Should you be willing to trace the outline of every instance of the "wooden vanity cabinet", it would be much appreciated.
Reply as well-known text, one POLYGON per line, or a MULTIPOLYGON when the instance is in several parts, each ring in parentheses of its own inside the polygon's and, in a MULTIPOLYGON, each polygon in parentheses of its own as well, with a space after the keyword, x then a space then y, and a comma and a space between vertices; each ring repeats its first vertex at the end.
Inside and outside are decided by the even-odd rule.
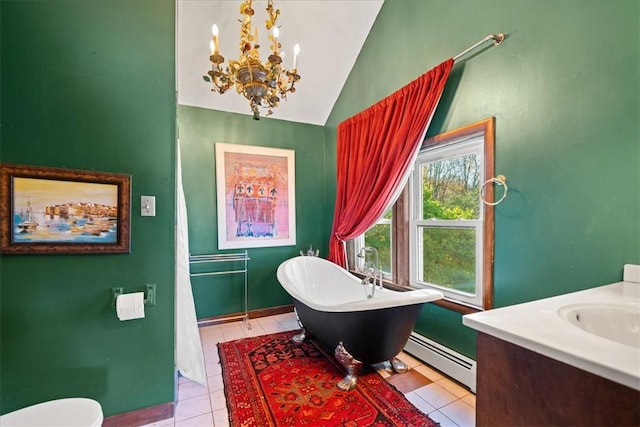
POLYGON ((484 333, 479 332, 477 344, 477 370, 476 427, 525 426, 640 426, 640 391, 625 386, 484 333))

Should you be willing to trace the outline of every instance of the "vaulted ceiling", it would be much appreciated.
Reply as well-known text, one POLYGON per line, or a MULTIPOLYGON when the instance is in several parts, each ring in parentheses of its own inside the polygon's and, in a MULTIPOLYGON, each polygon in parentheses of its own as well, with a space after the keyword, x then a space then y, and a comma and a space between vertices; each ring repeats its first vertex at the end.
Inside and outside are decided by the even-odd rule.
MULTIPOLYGON (((273 111, 272 118, 296 122, 320 125, 325 124, 376 18, 384 0, 274 0, 274 6, 281 11, 277 23, 280 28, 280 39, 285 56, 284 60, 285 68, 292 68, 293 47, 297 42, 301 47, 297 69, 302 79, 296 84, 296 92, 292 94, 273 111)), ((240 26, 239 21, 241 0, 178 0, 177 21, 177 83, 179 104, 248 115, 252 114, 247 100, 232 89, 222 95, 211 91, 211 85, 201 78, 211 68, 209 46, 212 24, 217 24, 220 30, 219 40, 221 53, 227 61, 238 57, 239 49, 240 26)), ((264 26, 266 1, 255 0, 253 4, 254 14, 253 24, 259 27, 259 36, 262 43, 261 56, 265 61, 267 53, 267 31, 264 26)))

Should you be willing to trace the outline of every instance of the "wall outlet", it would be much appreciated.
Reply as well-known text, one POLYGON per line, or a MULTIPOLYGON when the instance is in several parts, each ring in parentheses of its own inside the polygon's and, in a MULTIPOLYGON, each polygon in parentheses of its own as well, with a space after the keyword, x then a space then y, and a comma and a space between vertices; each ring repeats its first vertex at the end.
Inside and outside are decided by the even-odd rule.
POLYGON ((155 201, 155 196, 141 196, 141 216, 155 216, 156 214, 155 201))

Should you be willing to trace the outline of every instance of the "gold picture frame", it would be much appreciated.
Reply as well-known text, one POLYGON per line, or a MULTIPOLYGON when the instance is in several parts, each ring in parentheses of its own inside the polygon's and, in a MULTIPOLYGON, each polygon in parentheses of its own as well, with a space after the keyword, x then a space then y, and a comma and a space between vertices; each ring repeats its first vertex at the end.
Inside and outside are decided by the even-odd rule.
POLYGON ((130 253, 130 243, 131 176, 123 174, 1 163, 0 168, 0 196, 2 203, 0 207, 0 254, 55 254, 130 253))

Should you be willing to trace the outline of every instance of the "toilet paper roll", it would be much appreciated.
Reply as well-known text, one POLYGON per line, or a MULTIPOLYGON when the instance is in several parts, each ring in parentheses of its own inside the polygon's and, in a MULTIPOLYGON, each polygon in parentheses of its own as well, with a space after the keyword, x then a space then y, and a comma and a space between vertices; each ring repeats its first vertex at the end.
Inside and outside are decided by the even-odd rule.
POLYGON ((144 299, 145 295, 144 292, 137 292, 135 293, 131 293, 118 295, 116 301, 116 310, 119 320, 123 321, 142 318, 145 318, 144 307, 144 299))

